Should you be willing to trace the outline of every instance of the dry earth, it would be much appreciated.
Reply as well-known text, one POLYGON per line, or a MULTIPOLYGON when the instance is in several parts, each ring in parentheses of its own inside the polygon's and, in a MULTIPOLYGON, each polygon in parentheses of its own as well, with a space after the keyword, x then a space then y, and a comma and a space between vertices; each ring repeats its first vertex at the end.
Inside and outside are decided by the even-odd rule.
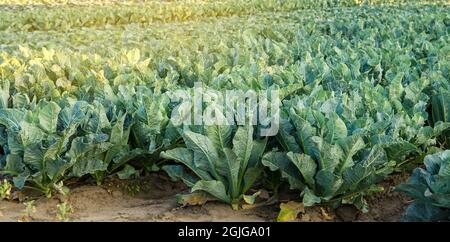
MULTIPOLYGON (((155 174, 136 181, 109 181, 105 185, 99 186, 85 184, 72 188, 68 197, 56 196, 49 198, 38 197, 35 201, 35 212, 25 216, 25 201, 0 201, 0 221, 17 221, 21 220, 38 221, 55 221, 57 214, 57 205, 64 201, 72 206, 73 212, 69 214, 70 221, 275 221, 279 210, 279 205, 277 204, 245 210, 234 211, 228 205, 215 202, 209 202, 202 206, 190 206, 182 207, 177 204, 175 194, 188 191, 184 185, 171 182, 164 176, 155 174)), ((305 212, 298 216, 298 221, 398 221, 409 202, 406 197, 392 190, 395 185, 405 180, 407 176, 398 174, 392 177, 382 184, 385 191, 368 199, 370 209, 368 213, 364 214, 349 206, 341 207, 335 210, 321 207, 307 208, 305 212)))

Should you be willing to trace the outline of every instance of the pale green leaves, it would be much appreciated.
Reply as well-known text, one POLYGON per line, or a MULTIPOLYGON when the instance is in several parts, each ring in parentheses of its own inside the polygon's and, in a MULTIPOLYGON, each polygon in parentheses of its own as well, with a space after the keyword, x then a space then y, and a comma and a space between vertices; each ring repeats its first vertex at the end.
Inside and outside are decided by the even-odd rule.
POLYGON ((331 117, 326 123, 326 125, 324 128, 325 136, 325 140, 330 143, 335 143, 337 140, 342 139, 347 137, 347 133, 348 133, 345 123, 340 119, 338 115, 334 113, 331 117))
POLYGON ((38 105, 37 110, 37 116, 36 118, 38 119, 39 125, 42 129, 48 133, 52 133, 56 132, 58 117, 58 115, 61 109, 55 102, 40 101, 38 105))

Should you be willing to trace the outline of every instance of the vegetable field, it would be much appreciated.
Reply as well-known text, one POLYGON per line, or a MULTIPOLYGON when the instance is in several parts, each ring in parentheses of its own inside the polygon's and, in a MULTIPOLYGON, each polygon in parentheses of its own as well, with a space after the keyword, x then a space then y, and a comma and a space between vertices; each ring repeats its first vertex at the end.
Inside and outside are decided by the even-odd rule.
POLYGON ((132 220, 176 220, 353 221, 450 221, 450 6, 447 1, 431 0, 200 0, 142 1, 0 0, 0 220, 132 220), (388 219, 375 212, 394 206, 388 219), (109 205, 112 215, 95 214, 109 205))

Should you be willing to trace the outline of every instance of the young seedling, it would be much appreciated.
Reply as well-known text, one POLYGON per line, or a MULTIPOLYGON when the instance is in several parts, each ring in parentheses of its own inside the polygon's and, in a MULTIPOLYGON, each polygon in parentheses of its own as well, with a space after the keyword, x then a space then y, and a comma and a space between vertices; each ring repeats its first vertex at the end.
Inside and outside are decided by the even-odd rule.
POLYGON ((33 200, 31 201, 24 203, 25 207, 25 209, 22 216, 18 221, 19 222, 29 222, 33 220, 33 219, 32 215, 37 212, 36 211, 35 201, 33 200))
POLYGON ((69 222, 70 220, 70 214, 74 213, 73 212, 73 209, 71 205, 70 204, 66 202, 63 202, 57 205, 57 210, 56 219, 59 221, 65 222, 69 222))
POLYGON ((0 200, 6 199, 10 199, 12 186, 11 185, 5 178, 4 180, 0 182, 0 200))

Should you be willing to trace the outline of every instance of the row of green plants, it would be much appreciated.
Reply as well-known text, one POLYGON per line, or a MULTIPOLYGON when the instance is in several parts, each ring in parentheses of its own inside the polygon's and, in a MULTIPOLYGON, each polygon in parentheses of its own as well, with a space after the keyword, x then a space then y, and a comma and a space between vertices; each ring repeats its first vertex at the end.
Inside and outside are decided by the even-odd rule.
POLYGON ((152 1, 144 3, 137 3, 113 5, 108 4, 103 6, 93 5, 82 6, 66 5, 60 5, 56 8, 48 7, 36 6, 29 8, 12 8, 0 9, 0 30, 8 30, 31 31, 68 30, 72 28, 105 26, 106 25, 145 24, 159 22, 186 21, 209 17, 238 16, 246 15, 264 11, 275 12, 317 8, 355 6, 358 5, 357 1, 351 0, 342 1, 326 0, 313 1, 309 0, 295 0, 291 1, 269 0, 253 0, 249 1, 237 0, 225 0, 223 1, 172 1, 168 2, 152 1))
MULTIPOLYGON (((227 89, 267 88, 271 85, 300 87, 306 84, 310 86, 315 82, 320 82, 327 89, 344 91, 352 87, 351 80, 356 84, 367 78, 380 85, 387 85, 396 78, 404 78, 405 83, 414 83, 415 88, 420 89, 433 79, 437 80, 435 85, 441 85, 449 75, 445 69, 448 64, 446 42, 446 21, 448 14, 445 8, 429 7, 404 12, 370 8, 356 11, 349 15, 337 15, 332 22, 312 21, 293 29, 289 28, 265 29, 258 25, 247 27, 248 31, 234 35, 230 32, 220 38, 207 38, 214 33, 209 32, 192 41, 181 42, 183 31, 168 40, 166 45, 150 45, 156 41, 161 42, 164 36, 144 42, 140 45, 132 45, 133 49, 128 49, 129 45, 120 45, 120 41, 111 43, 111 47, 106 49, 110 54, 99 55, 103 50, 63 51, 65 44, 51 49, 36 50, 25 47, 2 52, 2 59, 0 77, 5 80, 9 80, 18 92, 26 93, 39 99, 58 96, 65 92, 74 93, 79 98, 92 99, 92 94, 86 95, 86 90, 103 89, 104 83, 114 86, 125 84, 145 85, 157 91, 169 90, 183 86, 192 87, 194 82, 200 81, 217 89, 227 89), (354 19, 366 19, 355 23, 354 19), (396 14, 397 18, 393 18, 391 14, 396 14)), ((199 34, 205 26, 199 26, 192 36, 199 34)), ((409 95, 412 99, 424 97, 409 95)), ((181 25, 180 30, 189 26, 181 25)), ((132 41, 140 42, 140 38, 132 41)))
MULTIPOLYGON (((215 39, 204 35, 196 42, 177 45, 169 40, 169 48, 156 47, 147 49, 146 43, 135 49, 119 52, 121 47, 112 43, 112 56, 69 51, 49 49, 35 50, 22 47, 2 52, 0 62, 1 95, 0 110, 0 145, 2 149, 0 172, 18 189, 26 187, 39 190, 49 197, 56 192, 66 193, 65 181, 79 177, 92 176, 99 185, 107 175, 116 174, 123 179, 142 172, 164 171, 174 180, 181 180, 192 189, 192 193, 178 196, 181 203, 193 204, 215 199, 228 203, 236 209, 255 203, 261 193, 258 189, 265 187, 264 181, 274 180, 273 193, 277 193, 278 184, 286 184, 300 194, 298 198, 307 206, 324 204, 335 207, 341 204, 352 204, 366 212, 368 208, 363 197, 380 190, 378 183, 391 174, 420 165, 425 157, 427 176, 423 170, 414 171, 412 185, 398 188, 416 195, 417 205, 407 211, 413 213, 419 208, 439 207, 435 211, 445 212, 448 207, 448 174, 447 170, 449 141, 450 101, 448 42, 448 12, 445 7, 422 7, 405 7, 404 11, 373 7, 350 11, 350 15, 338 15, 331 21, 307 21, 293 30, 287 21, 284 28, 268 29, 256 24, 247 27, 248 31, 236 36, 230 31, 215 39), (220 92, 228 90, 277 90, 281 93, 280 130, 276 136, 264 137, 260 135, 261 126, 226 126, 204 125, 177 126, 169 120, 173 111, 188 113, 180 103, 171 100, 170 92, 179 89, 193 91, 194 82, 199 82, 220 92)), ((200 33, 203 26, 194 24, 200 33)), ((407 215, 405 219, 413 220, 414 215, 407 215)), ((429 219, 444 218, 436 215, 429 219)))
POLYGON ((340 8, 370 5, 389 5, 421 3, 440 4, 445 4, 444 0, 397 0, 393 1, 389 0, 295 0, 288 1, 274 0, 246 0, 198 1, 154 1, 117 4, 94 5, 79 5, 65 4, 54 7, 47 5, 34 5, 22 7, 13 3, 0 5, 0 30, 29 31, 66 31, 74 28, 91 27, 100 27, 110 25, 147 24, 162 22, 187 21, 210 18, 233 16, 242 16, 262 12, 282 12, 306 9, 340 8))
MULTIPOLYGON (((377 184, 393 172, 404 170, 404 161, 411 157, 418 159, 428 153, 434 153, 444 148, 450 123, 433 119, 434 126, 420 126, 409 140, 406 132, 414 126, 403 123, 408 117, 404 109, 380 120, 376 120, 379 113, 360 102, 355 106, 355 100, 362 100, 358 93, 333 97, 334 93, 318 87, 307 97, 297 96, 284 102, 280 133, 274 137, 259 137, 257 126, 195 126, 179 127, 171 125, 166 108, 170 106, 166 96, 152 95, 151 91, 142 86, 135 89, 136 93, 128 99, 133 104, 127 105, 115 104, 107 100, 96 100, 92 104, 69 98, 63 98, 57 101, 39 101, 36 105, 26 97, 13 99, 12 107, 0 109, 0 123, 2 127, 2 144, 4 164, 1 172, 11 178, 16 188, 30 187, 41 191, 49 197, 55 192, 68 193, 63 181, 68 179, 90 175, 100 184, 107 174, 116 174, 123 179, 135 175, 138 171, 126 163, 133 159, 143 161, 143 169, 150 171, 164 170, 174 180, 181 180, 191 187, 193 194, 179 196, 180 203, 198 204, 198 197, 203 197, 202 202, 215 199, 231 204, 236 210, 247 204, 253 204, 259 193, 247 194, 268 171, 279 172, 290 188, 298 191, 304 205, 326 204, 335 207, 341 204, 353 204, 364 212, 368 209, 364 196, 381 190, 377 184), (398 119, 402 120, 403 127, 399 127, 398 119)), ((418 198, 437 206, 448 206, 446 161, 448 164, 448 151, 425 157, 429 176, 439 174, 428 190, 438 194, 430 197, 418 198), (430 168, 434 159, 437 167, 430 168)), ((437 95, 433 104, 433 117, 448 116, 449 93, 445 96, 437 95), (447 106, 438 106, 445 102, 447 106)), ((417 196, 427 194, 420 186, 409 180, 410 185, 401 185, 399 189, 417 196)), ((419 167, 410 180, 421 180, 413 177, 425 174, 419 167)), ((442 215, 433 214, 430 219, 442 219, 442 215)))

